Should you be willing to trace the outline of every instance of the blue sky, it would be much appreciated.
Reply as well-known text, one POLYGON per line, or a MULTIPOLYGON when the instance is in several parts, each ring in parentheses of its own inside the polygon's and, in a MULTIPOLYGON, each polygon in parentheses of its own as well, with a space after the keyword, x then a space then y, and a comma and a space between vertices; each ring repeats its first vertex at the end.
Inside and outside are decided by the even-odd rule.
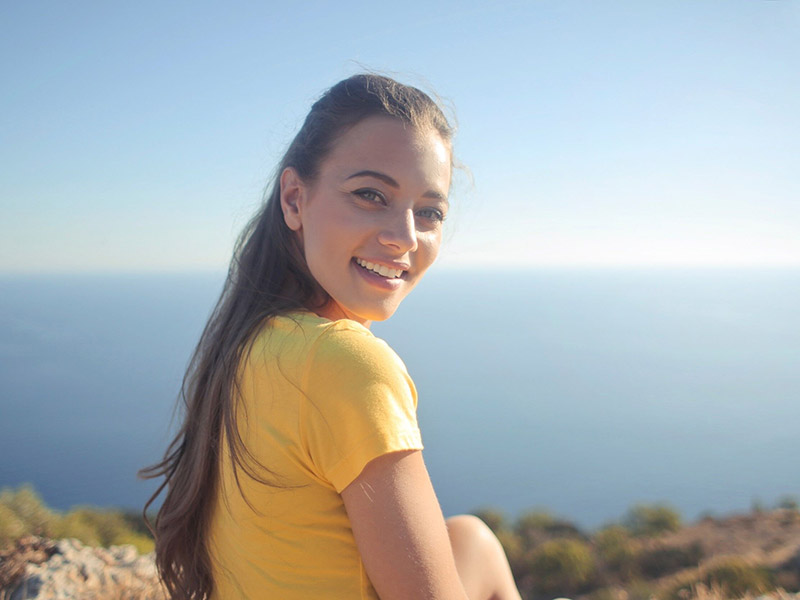
POLYGON ((452 197, 454 207, 441 263, 448 266, 675 265, 800 265, 800 3, 794 0, 586 1, 556 0, 521 2, 370 2, 214 2, 5 2, 0 7, 0 61, 3 77, 0 119, 0 272, 145 271, 222 268, 227 264, 235 236, 258 204, 278 159, 314 100, 325 87, 365 67, 438 92, 454 106, 459 126, 455 152, 472 174, 457 177, 452 197))

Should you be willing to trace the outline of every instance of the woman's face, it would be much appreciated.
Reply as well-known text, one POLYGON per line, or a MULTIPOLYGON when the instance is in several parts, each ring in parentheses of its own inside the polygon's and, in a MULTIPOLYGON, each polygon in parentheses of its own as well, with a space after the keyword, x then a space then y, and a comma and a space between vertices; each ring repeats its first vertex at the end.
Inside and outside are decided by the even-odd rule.
POLYGON ((419 130, 389 117, 370 117, 360 122, 343 134, 322 164, 316 181, 305 183, 291 167, 281 174, 281 201, 286 223, 299 237, 310 272, 332 299, 319 313, 328 318, 349 318, 368 326, 371 321, 388 319, 437 257, 441 241, 443 220, 449 207, 447 199, 451 173, 451 157, 449 147, 434 129, 419 130))

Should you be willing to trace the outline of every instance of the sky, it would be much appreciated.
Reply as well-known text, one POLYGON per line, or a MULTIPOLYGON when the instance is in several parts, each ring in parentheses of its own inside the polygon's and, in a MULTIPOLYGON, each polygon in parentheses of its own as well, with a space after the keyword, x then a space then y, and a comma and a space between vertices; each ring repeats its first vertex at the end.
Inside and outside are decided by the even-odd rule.
POLYGON ((441 265, 449 267, 678 266, 800 266, 800 0, 548 0, 521 2, 225 2, 62 2, 33 0, 0 4, 0 273, 225 269, 238 232, 258 206, 280 158, 314 100, 335 81, 369 68, 437 93, 457 116, 456 158, 467 167, 456 174, 441 265))

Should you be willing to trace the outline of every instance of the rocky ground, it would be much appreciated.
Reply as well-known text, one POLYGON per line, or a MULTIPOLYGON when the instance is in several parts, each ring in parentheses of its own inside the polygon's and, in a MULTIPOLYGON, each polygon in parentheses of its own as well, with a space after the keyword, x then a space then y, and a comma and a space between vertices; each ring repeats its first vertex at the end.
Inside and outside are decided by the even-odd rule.
POLYGON ((165 596, 160 588, 152 555, 140 556, 133 546, 113 546, 108 549, 88 547, 75 540, 68 539, 56 541, 30 536, 21 539, 10 549, 0 555, 0 600, 52 600, 71 599, 92 600, 164 600, 165 596))

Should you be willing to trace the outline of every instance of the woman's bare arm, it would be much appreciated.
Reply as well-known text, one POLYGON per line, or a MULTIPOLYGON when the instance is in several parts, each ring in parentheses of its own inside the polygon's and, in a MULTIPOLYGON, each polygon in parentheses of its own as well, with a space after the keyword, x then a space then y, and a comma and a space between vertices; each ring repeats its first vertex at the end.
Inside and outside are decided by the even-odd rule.
POLYGON ((467 595, 459 578, 445 522, 420 451, 405 451, 384 455, 370 462, 356 479, 341 492, 357 545, 369 577, 381 600, 405 600, 409 598, 437 600, 467 600, 467 595))

